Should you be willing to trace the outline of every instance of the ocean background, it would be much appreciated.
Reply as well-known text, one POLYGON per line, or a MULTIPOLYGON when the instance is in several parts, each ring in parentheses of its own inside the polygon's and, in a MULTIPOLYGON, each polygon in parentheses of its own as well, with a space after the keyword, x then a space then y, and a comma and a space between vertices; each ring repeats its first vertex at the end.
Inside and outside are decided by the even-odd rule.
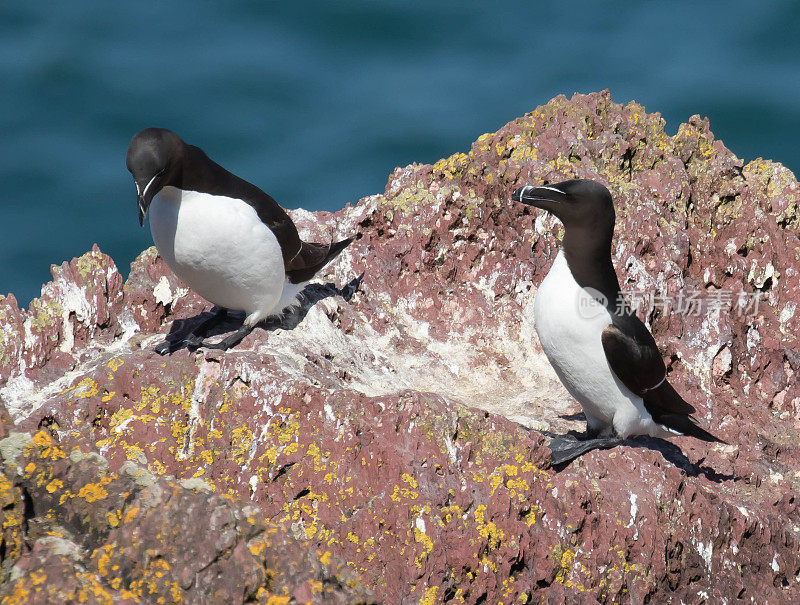
POLYGON ((315 1, 285 3, 188 1, 117 3, 84 0, 56 3, 3 0, 0 10, 0 294, 12 291, 25 307, 50 277, 49 267, 87 251, 95 242, 114 259, 125 276, 134 257, 152 243, 149 230, 138 226, 134 185, 123 162, 130 136, 149 125, 171 128, 230 170, 264 189, 286 207, 333 210, 383 190, 392 168, 416 161, 427 163, 468 148, 473 140, 558 95, 610 89, 616 102, 636 100, 665 117, 670 135, 695 112, 710 118, 714 133, 742 159, 771 158, 800 171, 800 3, 789 1, 742 2, 634 1, 511 2, 315 1))

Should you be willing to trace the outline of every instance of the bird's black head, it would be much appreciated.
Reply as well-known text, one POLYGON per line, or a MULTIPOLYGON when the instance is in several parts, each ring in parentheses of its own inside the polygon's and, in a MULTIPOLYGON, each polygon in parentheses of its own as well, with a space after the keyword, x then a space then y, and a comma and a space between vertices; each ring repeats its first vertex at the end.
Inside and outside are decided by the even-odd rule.
POLYGON ((584 179, 574 179, 552 185, 542 186, 527 185, 516 190, 512 196, 512 201, 517 201, 549 211, 562 221, 567 232, 572 228, 576 230, 595 229, 602 231, 613 230, 615 216, 612 198, 607 188, 598 182, 584 179))
POLYGON ((185 145, 178 135, 169 130, 160 128, 148 128, 134 135, 129 145, 126 158, 126 165, 133 177, 137 188, 137 200, 140 226, 142 225, 149 206, 154 196, 165 186, 176 183, 180 175, 185 145))

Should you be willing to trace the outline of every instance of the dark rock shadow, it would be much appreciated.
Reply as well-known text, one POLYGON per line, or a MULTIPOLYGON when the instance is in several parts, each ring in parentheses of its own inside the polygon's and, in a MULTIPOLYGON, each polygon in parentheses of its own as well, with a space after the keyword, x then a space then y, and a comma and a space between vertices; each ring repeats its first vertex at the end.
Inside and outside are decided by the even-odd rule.
MULTIPOLYGON (((363 272, 340 289, 333 283, 319 284, 313 283, 306 286, 298 296, 299 305, 292 307, 282 315, 267 318, 258 324, 258 327, 268 331, 274 331, 279 329, 292 330, 300 324, 314 305, 321 300, 334 296, 340 296, 348 303, 359 288, 364 276, 363 272)), ((186 347, 178 346, 195 328, 215 314, 216 310, 203 312, 191 318, 174 321, 169 332, 166 337, 166 342, 176 346, 171 353, 186 347)), ((225 334, 239 329, 243 324, 245 313, 236 311, 227 311, 226 317, 206 332, 204 336, 208 338, 225 334)))
POLYGON ((710 481, 717 483, 734 480, 734 474, 722 474, 710 467, 699 464, 692 463, 685 455, 677 445, 665 439, 643 436, 638 436, 627 439, 623 444, 635 448, 644 448, 659 451, 664 457, 668 461, 685 472, 689 477, 697 477, 702 475, 710 481))

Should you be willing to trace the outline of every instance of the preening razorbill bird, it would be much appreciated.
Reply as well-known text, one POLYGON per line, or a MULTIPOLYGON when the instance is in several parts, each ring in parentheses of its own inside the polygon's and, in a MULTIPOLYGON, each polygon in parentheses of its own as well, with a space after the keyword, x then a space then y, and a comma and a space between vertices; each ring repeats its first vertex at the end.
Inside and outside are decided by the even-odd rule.
MULTIPOLYGON (((297 296, 318 271, 339 254, 353 240, 347 239, 328 245, 303 242, 292 220, 274 199, 255 186, 231 173, 213 161, 199 148, 185 143, 171 130, 149 127, 132 137, 127 153, 126 164, 136 183, 140 226, 149 212, 151 233, 157 249, 174 273, 201 296, 218 307, 217 313, 195 329, 182 344, 226 349, 240 342, 261 320, 280 313, 297 302, 297 296), (200 331, 206 331, 224 315, 225 310, 245 311, 246 316, 242 328, 216 345, 205 344, 200 331)), ((156 350, 162 354, 171 350, 171 344, 164 342, 156 350)))
POLYGON ((697 425, 691 415, 696 410, 676 392, 666 379, 666 367, 651 333, 629 308, 621 294, 611 255, 615 216, 611 194, 603 185, 589 180, 576 179, 548 186, 525 186, 515 191, 511 199, 551 212, 562 221, 565 230, 561 249, 536 294, 534 306, 535 326, 545 354, 568 391, 581 405, 587 420, 587 439, 579 441, 558 437, 551 442, 553 464, 561 464, 593 449, 613 447, 634 434, 661 437, 688 435, 710 442, 722 441, 697 425))

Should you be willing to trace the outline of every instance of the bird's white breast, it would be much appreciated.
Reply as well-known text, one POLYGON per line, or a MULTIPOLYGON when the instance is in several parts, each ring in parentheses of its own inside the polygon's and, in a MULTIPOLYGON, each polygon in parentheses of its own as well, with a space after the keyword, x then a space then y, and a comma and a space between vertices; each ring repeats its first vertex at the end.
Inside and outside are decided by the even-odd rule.
POLYGON ((537 291, 534 309, 536 329, 544 351, 565 387, 581 403, 591 428, 613 427, 621 437, 638 433, 642 422, 653 424, 639 397, 622 384, 608 365, 601 339, 602 330, 612 322, 609 312, 574 280, 563 252, 559 251, 551 269, 537 291))
POLYGON ((285 281, 284 265, 280 246, 274 234, 258 217, 253 207, 239 199, 165 187, 154 197, 150 207, 150 226, 154 242, 160 253, 175 274, 200 295, 214 304, 233 310, 242 310, 261 319, 271 314, 281 297, 285 281))

